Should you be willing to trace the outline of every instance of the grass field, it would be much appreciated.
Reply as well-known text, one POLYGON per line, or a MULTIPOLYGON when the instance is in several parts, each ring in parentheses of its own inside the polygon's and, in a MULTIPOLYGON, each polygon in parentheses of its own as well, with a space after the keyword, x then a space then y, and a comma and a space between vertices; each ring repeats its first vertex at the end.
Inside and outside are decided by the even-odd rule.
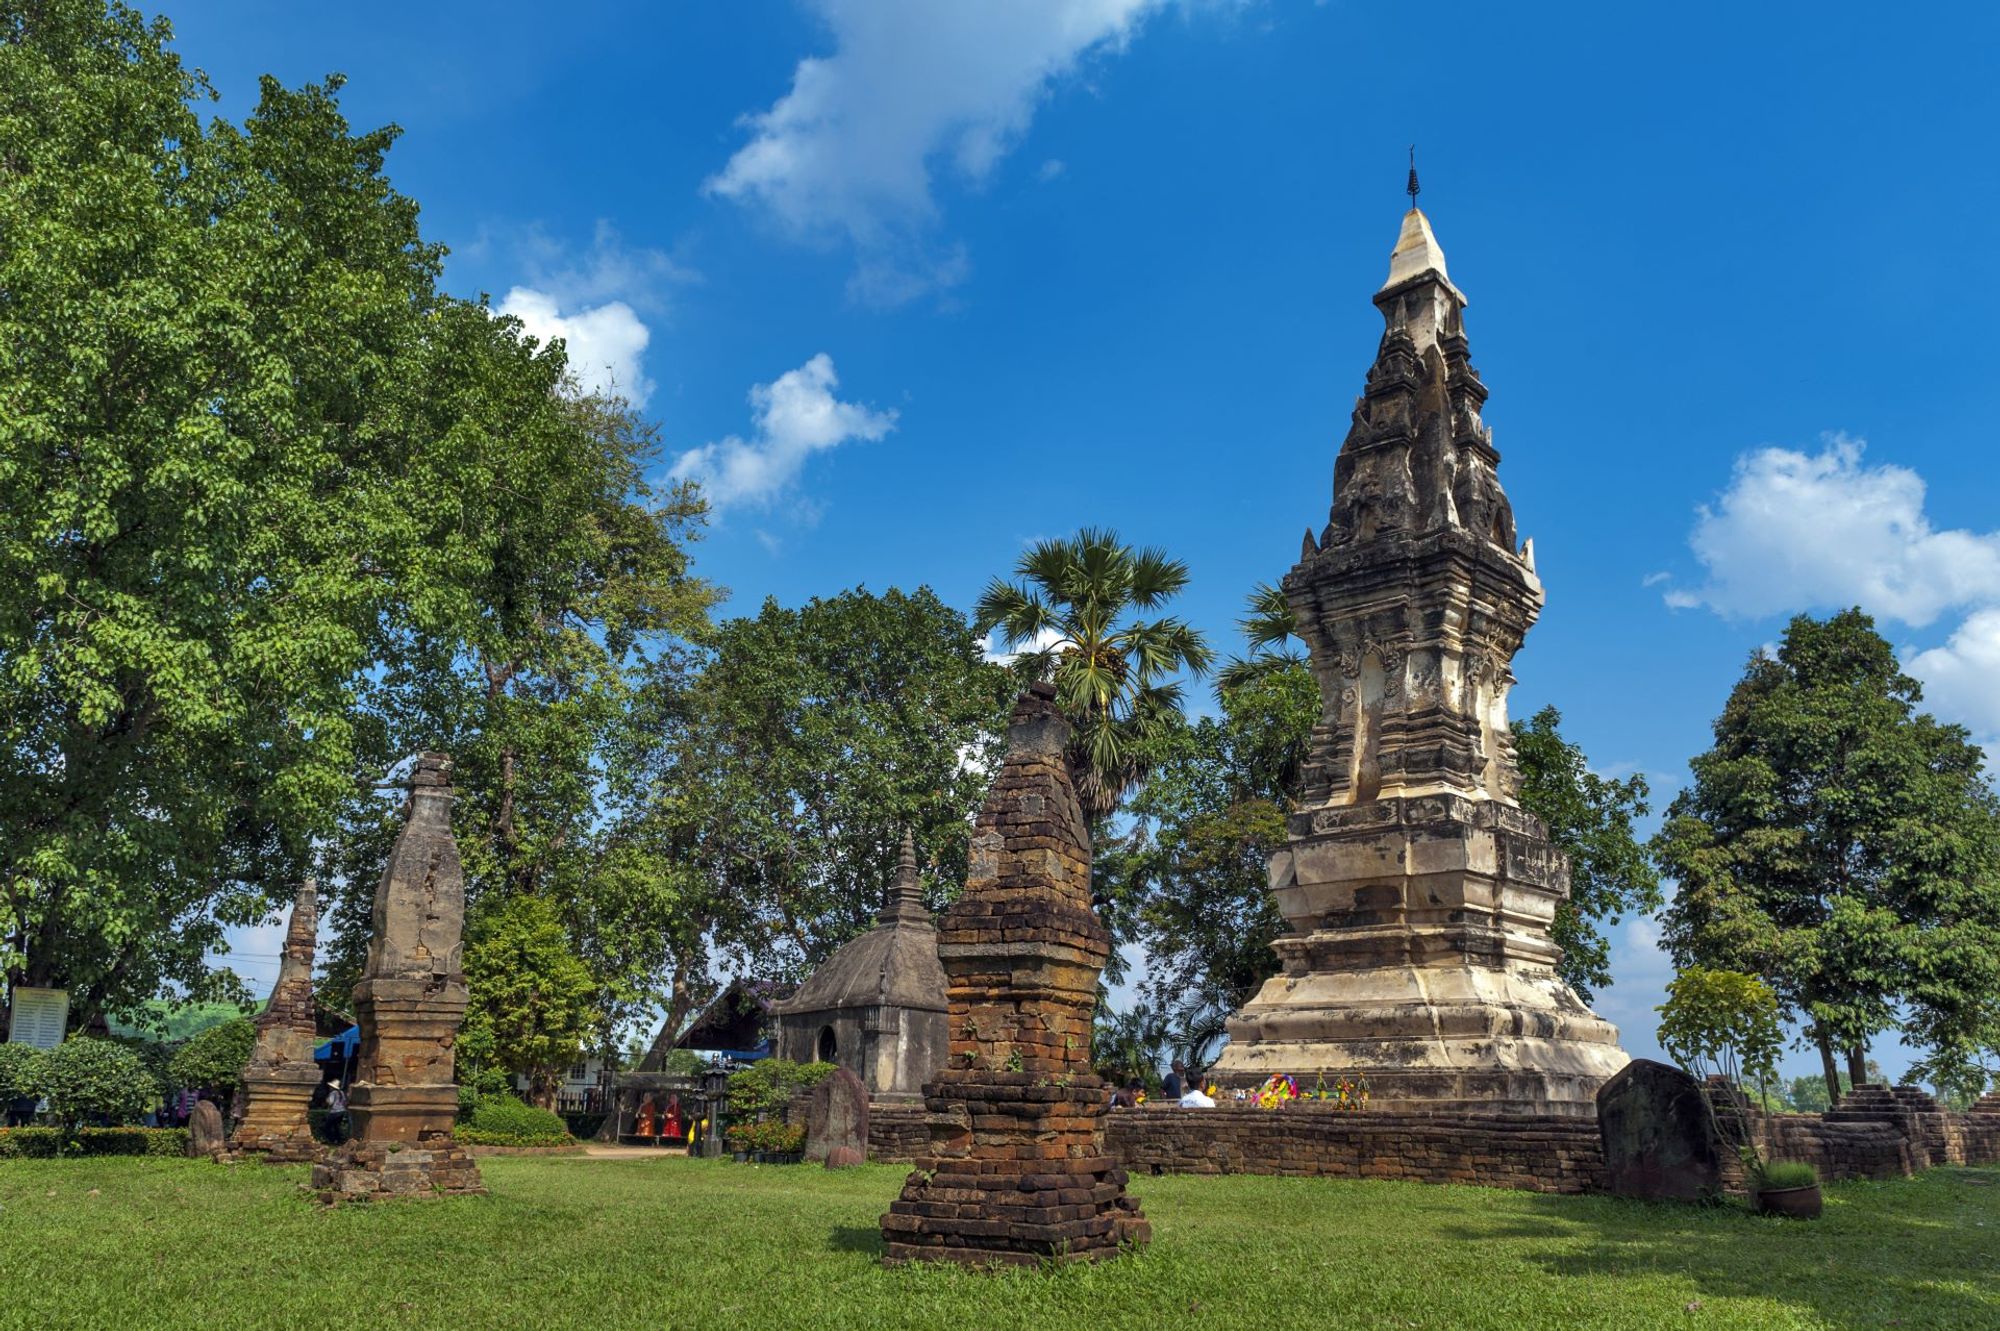
POLYGON ((590 1328, 1035 1328, 1507 1328, 2000 1328, 2000 1170, 1941 1170, 1916 1180, 1832 1187, 1820 1222, 1761 1219, 1736 1208, 1701 1209, 1412 1184, 1242 1177, 1137 1179, 1135 1188, 1156 1229, 1152 1247, 1100 1267, 985 1275, 952 1270, 881 1268, 876 1222, 906 1171, 879 1165, 843 1172, 674 1159, 509 1158, 484 1161, 489 1197, 322 1211, 299 1194, 303 1169, 124 1159, 0 1162, 0 1329, 283 1327, 590 1328))

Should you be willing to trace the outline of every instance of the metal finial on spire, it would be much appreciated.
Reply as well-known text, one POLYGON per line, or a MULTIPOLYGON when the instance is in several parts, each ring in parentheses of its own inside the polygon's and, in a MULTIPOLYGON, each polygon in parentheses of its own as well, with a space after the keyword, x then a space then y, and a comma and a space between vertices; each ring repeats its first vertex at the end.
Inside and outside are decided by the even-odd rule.
POLYGON ((1414 162, 1414 144, 1409 147, 1409 170, 1406 189, 1411 201, 1412 210, 1417 207, 1417 197, 1420 192, 1418 175, 1414 162))

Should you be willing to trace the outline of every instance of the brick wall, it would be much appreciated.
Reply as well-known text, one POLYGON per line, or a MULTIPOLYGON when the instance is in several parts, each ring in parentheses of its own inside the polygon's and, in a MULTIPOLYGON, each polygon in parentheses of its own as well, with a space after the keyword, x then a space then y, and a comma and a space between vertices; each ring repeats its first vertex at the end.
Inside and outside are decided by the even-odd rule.
POLYGON ((920 1103, 906 1104, 872 1102, 869 1108, 868 1157, 873 1162, 909 1163, 929 1153, 930 1142, 924 1106, 920 1103))
MULTIPOLYGON (((1297 1104, 1271 1111, 1233 1105, 1206 1110, 1165 1106, 1116 1111, 1105 1118, 1106 1152, 1136 1176, 1158 1173, 1247 1174, 1402 1179, 1569 1193, 1596 1191, 1602 1186, 1602 1149, 1594 1119, 1566 1117, 1460 1117, 1351 1113, 1297 1104)), ((1899 1177, 1942 1164, 2000 1164, 2000 1098, 1988 1112, 1952 1113, 1914 1102, 1905 1088, 1857 1103, 1854 1097, 1832 1115, 1754 1116, 1760 1146, 1768 1158, 1807 1161, 1829 1181, 1899 1177)), ((871 1110, 871 1158, 904 1159, 876 1152, 875 1110, 871 1110)), ((1736 1176, 1730 1161, 1724 1177, 1736 1176)))
POLYGON ((1457 1117, 1353 1113, 1296 1104, 1276 1111, 1230 1105, 1207 1110, 1152 1106, 1114 1112, 1106 1118, 1106 1151, 1135 1175, 1158 1173, 1238 1173, 1355 1178, 1385 1178, 1571 1193, 1595 1190, 1601 1184, 1602 1154, 1595 1120, 1553 1116, 1457 1117))

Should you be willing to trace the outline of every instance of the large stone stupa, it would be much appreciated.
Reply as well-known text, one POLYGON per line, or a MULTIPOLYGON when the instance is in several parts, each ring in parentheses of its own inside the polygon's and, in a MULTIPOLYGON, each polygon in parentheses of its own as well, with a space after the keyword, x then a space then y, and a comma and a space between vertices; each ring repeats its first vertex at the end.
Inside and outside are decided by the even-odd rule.
POLYGON ((1215 1070, 1227 1084, 1248 1085, 1273 1073, 1367 1079, 1372 1108, 1397 1112, 1592 1114, 1596 1088, 1628 1061, 1613 1027, 1593 1014, 1553 970, 1561 955, 1549 932, 1555 909, 1568 893, 1569 865, 1538 819, 1522 809, 1506 705, 1513 657, 1545 601, 1529 544, 1517 544, 1514 516, 1497 478, 1498 455, 1479 412, 1488 392, 1470 362, 1459 293, 1425 214, 1413 207, 1403 219, 1386 283, 1373 298, 1388 324, 1335 466, 1331 521, 1316 535, 1308 529, 1300 561, 1282 580, 1322 694, 1304 794, 1289 818, 1289 843, 1270 862, 1270 886, 1290 930, 1273 943, 1283 967, 1229 1023, 1230 1039, 1215 1070))

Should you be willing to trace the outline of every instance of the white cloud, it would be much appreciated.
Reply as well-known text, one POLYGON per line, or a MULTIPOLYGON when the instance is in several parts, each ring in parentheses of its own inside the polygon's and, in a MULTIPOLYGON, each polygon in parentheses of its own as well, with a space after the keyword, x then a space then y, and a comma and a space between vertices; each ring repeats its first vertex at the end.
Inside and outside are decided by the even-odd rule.
POLYGON ((1872 613, 1922 627, 1950 608, 2000 601, 2000 534, 1934 529, 1924 515, 1925 483, 1916 472, 1896 465, 1863 466, 1864 441, 1833 435, 1817 455, 1770 447, 1738 458, 1731 484, 1714 507, 1704 506, 1689 542, 1709 575, 1703 588, 1668 590, 1667 603, 1680 609, 1703 604, 1725 615, 1755 617, 1806 608, 1860 605, 1872 613))
POLYGON ((517 234, 510 248, 526 274, 525 285, 549 295, 564 307, 603 305, 618 300, 652 316, 668 314, 672 288, 700 281, 696 271, 661 248, 629 245, 611 222, 600 218, 595 225, 590 246, 580 257, 537 225, 517 234))
POLYGON ((1063 640, 1064 635, 1056 628, 1044 628, 1017 649, 1009 650, 1004 646, 1000 630, 996 629, 989 631, 982 643, 982 651, 986 660, 1005 665, 1012 664, 1019 656, 1048 648, 1063 640))
POLYGON ((898 414, 840 401, 833 395, 838 381, 831 358, 823 352, 771 383, 753 386, 749 393, 754 427, 749 440, 734 436, 681 453, 670 474, 674 480, 693 479, 701 484, 705 497, 718 509, 746 503, 765 507, 795 484, 809 456, 853 439, 878 441, 894 428, 898 414))
POLYGON ((1967 726, 1990 746, 2000 734, 2000 608, 1983 608, 1966 617, 1944 645, 1908 655, 1903 666, 1923 683, 1926 709, 1967 726))
POLYGON ((934 162, 943 161, 971 185, 983 184, 1025 131, 1050 87, 1094 53, 1118 50, 1148 12, 1165 6, 1163 0, 812 0, 835 39, 833 54, 800 60, 789 91, 767 110, 744 117, 752 137, 706 185, 707 191, 760 209, 796 238, 844 238, 857 248, 862 267, 849 291, 860 298, 890 304, 963 279, 967 267, 962 252, 934 253, 926 237, 939 216, 932 190, 934 162))
MULTIPOLYGON (((1966 725, 1989 743, 2000 736, 2000 533, 1935 528, 1925 513, 1926 483, 1914 470, 1892 464, 1864 465, 1864 441, 1835 434, 1816 455, 1775 447, 1740 456, 1730 484, 1713 507, 1703 507, 1689 543, 1708 574, 1701 588, 1667 588, 1663 599, 1674 608, 1708 607, 1724 615, 1749 617, 1856 605, 1873 615, 1921 629, 1949 611, 1970 611, 1943 645, 1903 651, 1904 667, 1924 684, 1926 710, 1966 725)), ((1764 644, 1765 654, 1776 655, 1776 643, 1764 644)))
POLYGON ((569 369, 585 391, 614 391, 627 397, 636 407, 643 407, 655 386, 643 373, 643 355, 652 335, 629 304, 619 299, 563 314, 556 294, 519 285, 509 291, 498 307, 499 313, 519 318, 528 334, 545 343, 558 338, 566 343, 569 369))

